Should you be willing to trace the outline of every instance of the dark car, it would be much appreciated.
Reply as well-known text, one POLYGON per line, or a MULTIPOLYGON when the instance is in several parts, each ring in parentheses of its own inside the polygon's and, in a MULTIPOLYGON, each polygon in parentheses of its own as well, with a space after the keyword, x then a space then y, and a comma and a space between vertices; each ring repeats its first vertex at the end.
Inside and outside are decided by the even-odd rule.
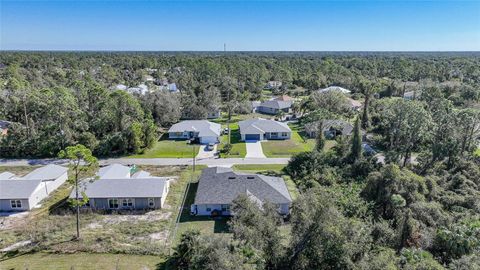
POLYGON ((209 151, 213 151, 214 149, 215 144, 214 143, 210 143, 206 146, 206 150, 209 151))

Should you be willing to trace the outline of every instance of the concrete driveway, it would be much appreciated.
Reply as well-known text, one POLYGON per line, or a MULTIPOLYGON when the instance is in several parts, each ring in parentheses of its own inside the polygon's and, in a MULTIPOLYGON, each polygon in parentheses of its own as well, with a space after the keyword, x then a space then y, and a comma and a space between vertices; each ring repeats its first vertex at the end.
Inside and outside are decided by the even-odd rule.
POLYGON ((246 153, 247 151, 245 158, 266 158, 266 157, 263 152, 262 146, 260 141, 247 141, 245 142, 246 148, 246 153))
POLYGON ((199 151, 196 157, 197 159, 214 158, 216 153, 217 153, 217 148, 218 144, 215 144, 214 149, 211 151, 206 151, 207 145, 200 145, 199 150, 199 151))

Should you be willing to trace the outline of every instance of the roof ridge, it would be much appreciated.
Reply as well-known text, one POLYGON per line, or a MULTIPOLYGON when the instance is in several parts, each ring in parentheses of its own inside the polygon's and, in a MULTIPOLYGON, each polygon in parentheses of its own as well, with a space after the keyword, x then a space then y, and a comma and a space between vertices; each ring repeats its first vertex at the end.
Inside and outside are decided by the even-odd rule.
MULTIPOLYGON (((292 200, 290 195, 290 191, 289 193, 288 188, 286 190, 288 193, 290 197, 291 198, 288 198, 283 194, 276 188, 266 181, 265 180, 263 177, 270 177, 272 176, 267 176, 259 174, 254 174, 256 175, 265 183, 268 185, 279 194, 284 198, 290 201, 292 200)), ((278 178, 282 179, 282 183, 286 186, 284 179, 281 177, 271 177, 274 178, 278 178)))

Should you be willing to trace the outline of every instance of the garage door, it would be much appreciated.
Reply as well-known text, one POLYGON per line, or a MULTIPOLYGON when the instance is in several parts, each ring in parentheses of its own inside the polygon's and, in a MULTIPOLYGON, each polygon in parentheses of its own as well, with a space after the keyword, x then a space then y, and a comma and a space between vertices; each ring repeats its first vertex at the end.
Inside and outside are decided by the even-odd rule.
POLYGON ((246 134, 245 136, 245 140, 260 140, 260 134, 246 134))

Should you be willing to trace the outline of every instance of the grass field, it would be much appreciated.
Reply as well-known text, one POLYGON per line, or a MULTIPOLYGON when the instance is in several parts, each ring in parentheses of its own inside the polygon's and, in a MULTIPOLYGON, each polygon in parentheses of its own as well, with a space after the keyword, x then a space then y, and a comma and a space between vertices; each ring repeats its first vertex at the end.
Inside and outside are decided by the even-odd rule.
POLYGON ((192 145, 188 144, 186 140, 159 140, 152 148, 145 150, 144 154, 140 154, 128 156, 128 158, 191 158, 194 150, 196 155, 198 153, 199 145, 192 145), (195 150, 192 147, 195 146, 195 150))
MULTIPOLYGON (((262 142, 262 148, 265 156, 274 158, 285 157, 290 157, 301 152, 310 151, 314 149, 315 145, 315 139, 311 139, 307 137, 302 127, 298 124, 291 124, 289 125, 292 130, 292 137, 288 140, 271 140, 262 142)), ((324 149, 329 149, 335 145, 335 141, 331 140, 327 140, 324 149)))
MULTIPOLYGON (((232 123, 230 124, 231 134, 231 142, 232 148, 229 154, 225 154, 221 157, 232 158, 241 158, 245 157, 246 153, 246 147, 244 142, 240 141, 241 139, 238 123, 232 123)), ((226 144, 228 143, 228 135, 222 135, 221 138, 221 142, 219 151, 221 151, 225 145, 226 144)))
POLYGON ((117 270, 121 269, 130 270, 147 270, 161 269, 161 264, 165 261, 162 257, 156 256, 133 255, 119 254, 95 254, 87 253, 65 254, 56 254, 40 252, 36 253, 22 255, 4 260, 0 260, 0 269, 5 270, 9 269, 16 270, 24 270, 28 269, 41 270, 48 270, 52 269, 61 270, 72 270, 70 269, 81 270, 101 269, 108 270, 117 270))

